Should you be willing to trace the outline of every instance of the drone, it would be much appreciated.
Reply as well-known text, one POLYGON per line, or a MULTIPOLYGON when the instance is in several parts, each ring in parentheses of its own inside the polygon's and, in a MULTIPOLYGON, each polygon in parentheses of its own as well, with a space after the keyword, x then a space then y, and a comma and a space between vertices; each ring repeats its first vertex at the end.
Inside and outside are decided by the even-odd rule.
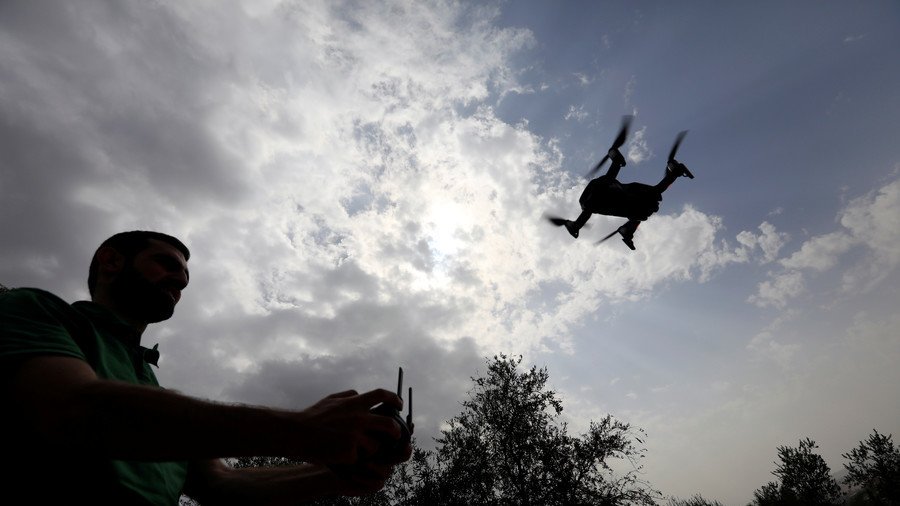
POLYGON ((572 237, 578 238, 580 229, 585 226, 592 214, 597 214, 627 218, 628 222, 595 243, 600 244, 617 234, 621 235, 623 241, 631 250, 635 250, 633 236, 640 223, 658 211, 663 192, 679 177, 695 178, 683 163, 674 159, 679 147, 687 133, 687 129, 678 133, 669 154, 663 179, 655 185, 650 185, 636 182, 623 184, 616 179, 621 168, 626 165, 626 160, 618 149, 624 145, 634 116, 628 115, 623 117, 621 129, 607 153, 585 176, 589 178, 598 172, 608 159, 612 162, 606 174, 591 180, 585 188, 579 200, 582 211, 575 221, 555 216, 545 216, 555 226, 564 226, 572 237))

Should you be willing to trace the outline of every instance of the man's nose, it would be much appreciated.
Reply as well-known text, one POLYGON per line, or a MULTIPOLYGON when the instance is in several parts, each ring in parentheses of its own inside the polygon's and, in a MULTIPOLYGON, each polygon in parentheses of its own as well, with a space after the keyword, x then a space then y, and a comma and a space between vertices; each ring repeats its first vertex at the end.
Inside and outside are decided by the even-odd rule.
POLYGON ((172 286, 180 290, 182 290, 188 285, 189 279, 187 274, 184 270, 180 270, 173 274, 170 279, 171 279, 172 286))

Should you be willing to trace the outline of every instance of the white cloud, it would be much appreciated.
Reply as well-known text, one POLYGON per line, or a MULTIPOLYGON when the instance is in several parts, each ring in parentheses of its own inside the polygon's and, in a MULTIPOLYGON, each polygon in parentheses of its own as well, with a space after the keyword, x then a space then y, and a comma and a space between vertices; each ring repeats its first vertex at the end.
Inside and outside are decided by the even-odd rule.
POLYGON ((584 73, 580 72, 577 72, 573 74, 577 80, 580 86, 584 87, 590 85, 594 80, 593 78, 584 73))
POLYGON ((778 232, 774 226, 767 222, 763 222, 758 227, 762 234, 757 235, 747 231, 742 231, 735 239, 745 248, 737 255, 744 255, 748 257, 758 246, 761 250, 763 255, 759 262, 763 263, 767 263, 776 259, 780 250, 786 243, 789 239, 788 233, 778 232))
POLYGON ((758 286, 757 293, 749 297, 748 301, 760 307, 767 307, 784 308, 791 299, 804 292, 805 286, 804 280, 801 272, 797 271, 786 271, 786 272, 771 276, 769 280, 761 282, 758 286))
MULTIPOLYGON (((838 215, 839 230, 815 236, 807 240, 790 256, 779 261, 784 270, 780 272, 772 272, 769 279, 759 284, 757 293, 749 298, 750 302, 762 307, 772 306, 779 308, 785 307, 792 298, 803 292, 804 282, 804 271, 820 274, 836 270, 841 280, 839 289, 845 293, 870 290, 894 271, 900 263, 900 180, 895 180, 868 194, 850 201, 838 215), (847 254, 857 248, 863 253, 857 260, 847 254)), ((767 246, 763 246, 767 259, 774 259, 783 244, 777 233, 763 231, 767 246)), ((748 237, 742 239, 739 235, 739 241, 748 246, 758 241, 748 237)))
POLYGON ((630 104, 636 88, 637 84, 637 80, 636 76, 632 75, 628 82, 626 83, 625 87, 624 98, 624 102, 626 105, 630 104))
POLYGON ((588 113, 584 110, 584 106, 582 105, 577 106, 571 105, 569 109, 563 119, 569 120, 573 119, 579 122, 583 122, 588 116, 588 113))
POLYGON ((845 273, 843 283, 845 290, 868 290, 881 281, 900 265, 900 178, 875 191, 851 201, 839 218, 840 222, 869 252, 864 259, 845 273))
POLYGON ((646 130, 647 126, 645 126, 631 134, 631 138, 627 145, 627 151, 626 155, 629 160, 635 163, 640 163, 647 160, 652 157, 653 154, 645 138, 646 130))
POLYGON ((768 327, 757 334, 751 339, 746 348, 759 356, 775 362, 783 369, 787 369, 793 365, 793 361, 801 346, 797 342, 785 343, 782 329, 784 319, 778 319, 768 327))
POLYGON ((853 236, 842 231, 838 231, 812 238, 803 243, 800 250, 779 262, 787 269, 809 269, 817 271, 824 271, 834 267, 842 255, 857 243, 853 236))
MULTIPOLYGON (((751 231, 743 231, 737 234, 735 238, 738 245, 734 247, 725 240, 701 253, 699 260, 700 272, 700 281, 707 281, 714 273, 731 264, 753 262, 763 264, 773 261, 780 250, 789 239, 789 234, 778 231, 773 225, 763 221, 758 227, 761 233, 757 234, 751 231)), ((716 231, 722 227, 721 220, 713 216, 710 223, 716 231)))

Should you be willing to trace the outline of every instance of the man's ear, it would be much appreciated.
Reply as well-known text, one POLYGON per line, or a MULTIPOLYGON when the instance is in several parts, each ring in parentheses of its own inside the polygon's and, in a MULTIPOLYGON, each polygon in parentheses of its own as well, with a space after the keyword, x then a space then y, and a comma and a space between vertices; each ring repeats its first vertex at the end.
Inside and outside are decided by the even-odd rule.
POLYGON ((116 274, 122 271, 125 266, 125 257, 115 249, 109 246, 104 246, 99 249, 97 253, 98 267, 98 274, 116 274))

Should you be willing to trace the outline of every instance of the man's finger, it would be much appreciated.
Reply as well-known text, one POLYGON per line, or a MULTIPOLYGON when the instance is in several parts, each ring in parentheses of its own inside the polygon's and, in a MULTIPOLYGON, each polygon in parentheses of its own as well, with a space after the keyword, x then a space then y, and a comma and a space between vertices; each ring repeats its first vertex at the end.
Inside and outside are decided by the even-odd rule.
POLYGON ((357 454, 358 458, 365 458, 375 454, 379 447, 379 442, 371 437, 367 436, 360 436, 357 442, 357 454))
POLYGON ((366 420, 366 430, 372 432, 377 432, 385 434, 389 436, 393 439, 399 439, 402 433, 399 425, 393 418, 375 414, 370 414, 366 420))
POLYGON ((358 395, 358 391, 352 389, 332 394, 325 397, 331 399, 336 398, 341 398, 350 397, 358 395))
POLYGON ((369 408, 375 405, 383 402, 391 405, 398 409, 402 409, 403 405, 403 401, 393 392, 383 389, 376 389, 359 395, 357 400, 359 404, 369 408))

